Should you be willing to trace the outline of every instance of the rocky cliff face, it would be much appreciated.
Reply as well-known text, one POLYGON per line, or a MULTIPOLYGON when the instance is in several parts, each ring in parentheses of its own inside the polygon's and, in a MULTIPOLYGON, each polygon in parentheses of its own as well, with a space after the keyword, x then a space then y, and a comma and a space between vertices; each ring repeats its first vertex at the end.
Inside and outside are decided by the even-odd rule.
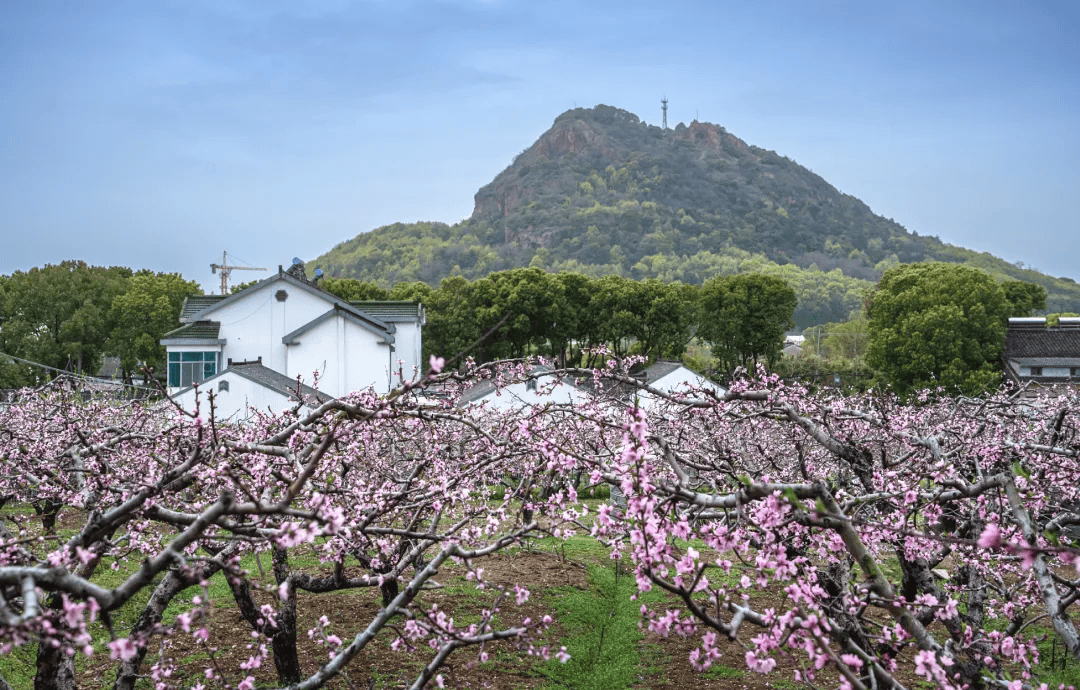
POLYGON ((561 161, 570 155, 584 155, 616 162, 620 161, 620 147, 617 142, 600 130, 597 123, 563 115, 530 147, 516 157, 513 163, 491 182, 480 189, 474 197, 474 211, 471 217, 493 219, 509 217, 523 202, 527 203, 534 196, 531 192, 554 191, 549 184, 548 189, 537 189, 527 175, 535 164, 553 161, 561 161))
POLYGON ((573 194, 579 181, 561 180, 538 180, 531 174, 538 168, 549 167, 553 164, 574 166, 584 160, 601 170, 609 166, 618 167, 657 148, 684 142, 699 150, 702 156, 730 162, 742 160, 755 163, 761 160, 745 142, 717 125, 694 121, 688 127, 681 124, 671 131, 643 123, 636 115, 608 106, 600 105, 593 109, 576 109, 559 116, 551 128, 527 149, 517 156, 512 164, 475 194, 472 219, 482 219, 497 223, 499 218, 508 218, 516 211, 539 197, 556 192, 573 194))

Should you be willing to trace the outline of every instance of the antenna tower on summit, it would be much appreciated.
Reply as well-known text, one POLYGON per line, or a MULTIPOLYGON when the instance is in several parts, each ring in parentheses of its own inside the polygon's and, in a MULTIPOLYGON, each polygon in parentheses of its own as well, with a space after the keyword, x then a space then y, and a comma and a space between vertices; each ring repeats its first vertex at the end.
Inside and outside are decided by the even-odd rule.
POLYGON ((667 114, 668 100, 666 96, 662 99, 663 123, 662 127, 665 131, 667 128, 667 114))

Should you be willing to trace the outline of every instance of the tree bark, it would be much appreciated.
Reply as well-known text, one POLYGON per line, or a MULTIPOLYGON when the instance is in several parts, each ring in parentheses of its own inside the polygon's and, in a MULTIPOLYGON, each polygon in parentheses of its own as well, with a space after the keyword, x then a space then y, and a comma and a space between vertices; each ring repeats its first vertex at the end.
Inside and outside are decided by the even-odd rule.
MULTIPOLYGON (((129 637, 139 637, 148 633, 160 623, 164 611, 174 597, 182 591, 212 576, 222 568, 218 562, 210 561, 187 575, 170 570, 155 589, 142 613, 131 630, 129 637)), ((120 664, 113 690, 134 690, 142 662, 147 652, 146 645, 139 645, 135 657, 120 664)), ((235 551, 235 547, 230 547, 229 552, 235 551)))
POLYGON ((74 655, 66 653, 62 645, 54 646, 43 642, 39 647, 37 655, 37 665, 34 686, 35 690, 78 690, 75 682, 74 655))
MULTIPOLYGON (((302 675, 297 650, 296 608, 297 596, 295 587, 289 586, 286 600, 282 602, 277 619, 277 626, 271 639, 271 644, 274 654, 275 666, 278 673, 280 683, 285 684, 297 683, 302 679, 302 675)), ((287 550, 275 546, 273 550, 273 566, 275 577, 279 585, 287 581, 289 574, 287 550)))

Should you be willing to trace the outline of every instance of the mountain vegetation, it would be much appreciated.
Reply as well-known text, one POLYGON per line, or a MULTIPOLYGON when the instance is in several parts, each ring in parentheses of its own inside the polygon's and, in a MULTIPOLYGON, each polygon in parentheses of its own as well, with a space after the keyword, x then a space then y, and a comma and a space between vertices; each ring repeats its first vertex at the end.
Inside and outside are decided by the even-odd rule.
POLYGON ((878 216, 856 198, 842 193, 816 174, 781 154, 748 144, 718 125, 696 122, 666 130, 646 124, 626 111, 602 105, 590 109, 578 108, 559 115, 551 128, 476 194, 473 216, 453 225, 435 222, 397 223, 357 235, 309 263, 333 276, 356 278, 388 287, 398 282, 419 281, 434 286, 449 275, 475 279, 496 271, 520 267, 579 272, 594 277, 610 275, 699 285, 717 276, 757 273, 780 277, 795 289, 799 301, 794 318, 796 328, 844 320, 862 305, 863 294, 888 268, 901 263, 936 261, 964 264, 984 270, 1000 280, 1011 279, 1038 284, 1048 291, 1047 308, 1052 311, 1080 311, 1080 285, 1068 278, 1054 278, 992 256, 947 244, 935 237, 910 232, 894 221, 878 216))

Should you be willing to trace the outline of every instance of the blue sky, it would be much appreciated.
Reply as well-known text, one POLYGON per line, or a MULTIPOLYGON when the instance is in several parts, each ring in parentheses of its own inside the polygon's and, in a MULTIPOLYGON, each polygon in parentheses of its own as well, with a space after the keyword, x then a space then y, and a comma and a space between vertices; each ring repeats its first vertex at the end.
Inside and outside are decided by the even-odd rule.
POLYGON ((298 1, 56 2, 0 2, 0 274, 75 257, 91 263, 178 272, 212 290, 217 282, 208 270, 224 249, 247 264, 275 268, 297 255, 308 260, 363 231, 397 221, 436 220, 452 223, 470 215, 474 195, 569 108, 607 103, 659 124, 661 96, 670 98, 669 125, 698 119, 719 124, 747 141, 790 157, 909 229, 1058 275, 1080 279, 1080 116, 1080 2, 724 2, 298 1))

